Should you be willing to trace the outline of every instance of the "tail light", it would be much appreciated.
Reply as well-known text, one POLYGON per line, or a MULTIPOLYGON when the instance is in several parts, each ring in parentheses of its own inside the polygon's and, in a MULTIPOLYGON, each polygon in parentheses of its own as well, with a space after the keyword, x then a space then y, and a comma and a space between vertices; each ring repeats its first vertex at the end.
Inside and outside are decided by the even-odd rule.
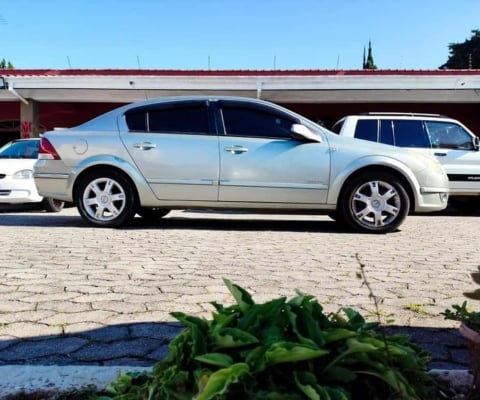
POLYGON ((42 137, 40 140, 38 159, 49 160, 59 160, 61 159, 57 152, 51 143, 47 138, 42 137))

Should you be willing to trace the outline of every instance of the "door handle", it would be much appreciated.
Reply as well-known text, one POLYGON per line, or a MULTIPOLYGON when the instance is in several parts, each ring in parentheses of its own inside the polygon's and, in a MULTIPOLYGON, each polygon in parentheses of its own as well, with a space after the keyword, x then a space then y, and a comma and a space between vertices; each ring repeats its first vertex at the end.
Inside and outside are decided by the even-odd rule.
POLYGON ((248 148, 238 145, 233 145, 235 146, 227 147, 224 150, 227 152, 234 154, 239 154, 243 153, 248 152, 248 148))
POLYGON ((445 156, 448 154, 446 153, 435 152, 434 155, 437 156, 445 156))
POLYGON ((134 144, 134 148, 137 148, 143 150, 149 150, 153 148, 156 148, 156 145, 150 142, 140 142, 142 143, 138 143, 134 144))

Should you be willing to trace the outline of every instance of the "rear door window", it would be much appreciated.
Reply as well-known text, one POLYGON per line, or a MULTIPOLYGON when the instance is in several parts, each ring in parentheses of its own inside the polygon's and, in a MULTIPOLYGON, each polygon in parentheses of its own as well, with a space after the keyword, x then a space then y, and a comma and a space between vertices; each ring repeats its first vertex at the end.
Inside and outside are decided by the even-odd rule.
POLYGON ((381 120, 380 123, 380 142, 386 144, 390 145, 394 145, 395 144, 393 131, 393 121, 391 120, 381 120))
POLYGON ((209 131, 207 107, 197 106, 188 106, 186 107, 179 107, 150 111, 148 114, 148 124, 149 132, 176 133, 192 133, 207 134, 209 131))
POLYGON ((364 120, 358 120, 356 125, 354 137, 357 138, 377 142, 378 140, 378 121, 375 119, 366 119, 364 120))
POLYGON ((208 108, 204 101, 195 103, 180 103, 168 105, 160 105, 146 106, 131 110, 126 113, 125 118, 129 131, 136 132, 195 134, 207 134, 211 131, 209 121, 209 117, 208 108))

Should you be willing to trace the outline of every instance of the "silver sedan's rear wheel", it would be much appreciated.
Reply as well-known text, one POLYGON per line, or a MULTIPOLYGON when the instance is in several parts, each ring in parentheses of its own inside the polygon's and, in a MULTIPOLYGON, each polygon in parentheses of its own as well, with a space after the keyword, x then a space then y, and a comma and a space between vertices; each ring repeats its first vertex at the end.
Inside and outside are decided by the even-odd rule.
POLYGON ((408 213, 410 205, 409 198, 402 184, 395 176, 385 173, 366 173, 357 177, 349 183, 344 192, 339 204, 340 212, 346 223, 352 228, 360 232, 381 233, 385 233, 390 232, 398 228, 405 218, 408 213))
POLYGON ((121 225, 132 219, 135 213, 135 197, 129 181, 121 174, 115 171, 97 171, 83 178, 78 187, 75 198, 77 207, 82 217, 92 225, 103 227, 116 227, 121 225))

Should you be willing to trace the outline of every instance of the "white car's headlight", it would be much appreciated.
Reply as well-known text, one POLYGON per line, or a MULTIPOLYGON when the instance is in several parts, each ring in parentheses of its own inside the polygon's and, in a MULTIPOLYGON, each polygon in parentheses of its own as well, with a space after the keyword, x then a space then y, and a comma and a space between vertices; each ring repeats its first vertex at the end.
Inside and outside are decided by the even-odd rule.
POLYGON ((12 176, 13 179, 32 179, 33 177, 33 170, 27 169, 23 169, 25 170, 22 170, 15 172, 12 176))

